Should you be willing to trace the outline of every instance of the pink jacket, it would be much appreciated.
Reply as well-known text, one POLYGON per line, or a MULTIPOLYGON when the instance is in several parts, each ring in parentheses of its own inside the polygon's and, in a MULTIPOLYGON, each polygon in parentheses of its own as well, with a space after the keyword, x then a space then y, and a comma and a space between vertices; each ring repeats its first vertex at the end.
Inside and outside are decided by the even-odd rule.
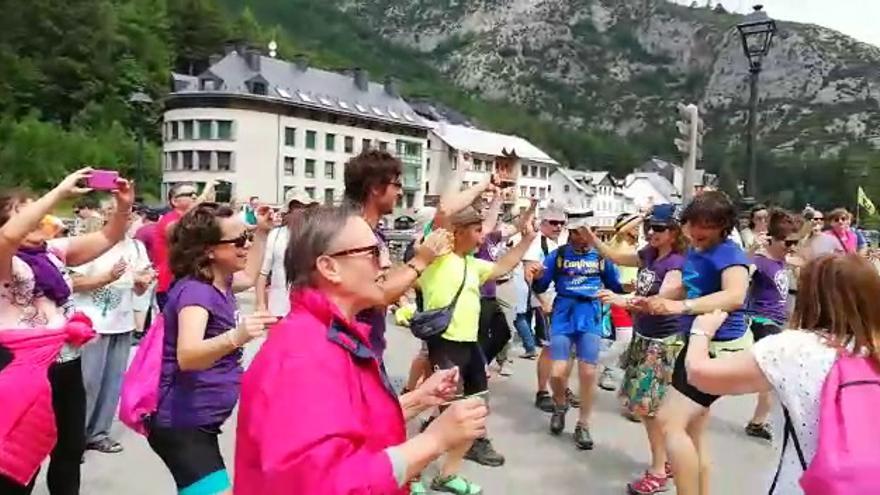
POLYGON ((0 409, 0 473, 23 485, 27 485, 33 477, 56 443, 57 435, 51 399, 51 389, 48 377, 48 369, 57 358, 63 343, 68 342, 80 347, 95 336, 89 318, 77 314, 61 329, 18 329, 0 330, 0 344, 12 352, 13 360, 0 371, 0 395, 2 402, 0 409))
POLYGON ((269 331, 268 338, 243 376, 237 432, 234 495, 288 495, 292 493, 331 495, 397 495, 409 493, 408 487, 398 487, 389 457, 383 449, 403 443, 406 439, 405 422, 399 402, 375 356, 367 345, 370 329, 367 325, 346 321, 334 304, 318 291, 309 289, 296 292, 291 298, 292 308, 288 316, 269 331))

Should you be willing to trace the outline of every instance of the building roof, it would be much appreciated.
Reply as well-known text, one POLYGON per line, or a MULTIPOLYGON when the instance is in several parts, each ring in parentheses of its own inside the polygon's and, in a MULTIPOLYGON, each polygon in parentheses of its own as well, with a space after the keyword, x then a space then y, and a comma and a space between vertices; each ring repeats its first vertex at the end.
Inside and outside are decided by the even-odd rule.
POLYGON ((680 198, 680 194, 673 184, 668 181, 664 176, 654 172, 635 172, 627 176, 626 181, 627 189, 630 185, 639 180, 645 180, 649 182, 656 192, 662 195, 664 200, 671 203, 675 199, 680 198))
POLYGON ((303 58, 294 63, 262 55, 255 51, 248 51, 243 54, 233 50, 214 63, 198 77, 172 74, 173 94, 206 93, 235 93, 275 100, 299 106, 375 120, 425 128, 428 124, 398 95, 392 79, 384 84, 370 82, 366 71, 355 70, 349 75, 309 67, 303 58), (248 85, 254 81, 266 84, 266 95, 256 95, 248 85), (198 81, 203 79, 219 81, 219 85, 215 88, 202 90, 198 81))
POLYGON ((558 174, 573 185, 580 192, 589 196, 593 196, 595 194, 592 188, 586 186, 590 183, 578 179, 575 177, 582 176, 583 172, 571 169, 562 168, 560 167, 555 170, 554 174, 558 174))
POLYGON ((478 129, 471 127, 441 123, 429 123, 434 133, 450 147, 460 150, 495 156, 502 156, 502 149, 509 151, 514 150, 521 159, 559 166, 558 162, 528 141, 518 136, 502 134, 478 129))
POLYGON ((600 184, 607 179, 610 182, 612 186, 616 185, 615 179, 606 171, 588 171, 570 170, 572 177, 579 181, 583 181, 588 184, 595 186, 600 184))

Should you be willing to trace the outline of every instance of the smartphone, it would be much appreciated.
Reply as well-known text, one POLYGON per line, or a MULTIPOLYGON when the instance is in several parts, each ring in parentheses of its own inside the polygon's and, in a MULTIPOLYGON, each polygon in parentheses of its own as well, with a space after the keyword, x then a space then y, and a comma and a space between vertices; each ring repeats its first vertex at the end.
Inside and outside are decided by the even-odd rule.
POLYGON ((108 191, 117 189, 117 182, 119 178, 119 173, 115 171, 103 170, 94 170, 90 172, 87 182, 87 187, 97 190, 101 190, 108 191))

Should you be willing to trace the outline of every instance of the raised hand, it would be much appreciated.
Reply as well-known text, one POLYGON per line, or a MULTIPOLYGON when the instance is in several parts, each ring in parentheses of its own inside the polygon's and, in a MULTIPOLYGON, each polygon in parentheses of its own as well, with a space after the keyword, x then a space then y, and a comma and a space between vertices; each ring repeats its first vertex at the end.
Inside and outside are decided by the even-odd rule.
POLYGON ((63 197, 72 197, 88 193, 93 189, 85 187, 83 187, 90 174, 93 169, 90 167, 84 167, 68 175, 60 182, 56 188, 57 191, 61 193, 63 197))
POLYGON ((426 237, 423 240, 416 250, 416 256, 428 266, 434 259, 447 254, 451 251, 454 240, 451 233, 443 229, 438 229, 433 231, 426 237))
POLYGON ((135 192, 134 183, 125 179, 119 178, 117 181, 117 187, 113 192, 116 201, 117 211, 127 214, 131 212, 135 199, 135 192))
POLYGON ((278 318, 264 311, 257 311, 251 315, 241 318, 237 327, 230 331, 233 344, 237 347, 239 347, 254 339, 261 337, 266 333, 267 328, 277 322, 278 318))

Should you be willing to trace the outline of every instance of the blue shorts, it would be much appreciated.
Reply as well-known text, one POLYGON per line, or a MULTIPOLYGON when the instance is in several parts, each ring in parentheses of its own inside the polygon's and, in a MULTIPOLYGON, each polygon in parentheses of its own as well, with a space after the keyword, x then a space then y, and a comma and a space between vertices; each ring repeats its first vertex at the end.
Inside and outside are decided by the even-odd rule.
POLYGON ((571 349, 575 347, 577 359, 582 362, 590 364, 597 364, 599 358, 599 354, 601 342, 601 337, 595 334, 586 332, 579 332, 571 334, 564 334, 552 333, 550 341, 550 352, 552 361, 568 361, 571 355, 571 349))

